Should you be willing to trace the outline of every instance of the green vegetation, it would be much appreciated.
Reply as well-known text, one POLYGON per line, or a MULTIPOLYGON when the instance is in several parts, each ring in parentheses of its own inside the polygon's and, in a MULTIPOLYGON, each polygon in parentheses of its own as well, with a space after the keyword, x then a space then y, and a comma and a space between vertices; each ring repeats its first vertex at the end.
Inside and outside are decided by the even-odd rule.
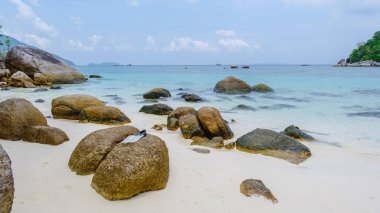
POLYGON ((378 62, 380 62, 380 31, 377 31, 372 38, 365 43, 362 43, 358 44, 358 48, 353 50, 351 54, 348 59, 349 64, 350 63, 354 63, 367 60, 372 60, 378 62))
POLYGON ((2 57, 3 58, 9 50, 10 48, 11 42, 8 36, 6 36, 6 38, 3 42, 2 38, 4 35, 2 33, 2 27, 4 26, 0 25, 0 57, 2 57), (3 50, 4 44, 6 48, 5 51, 3 50))

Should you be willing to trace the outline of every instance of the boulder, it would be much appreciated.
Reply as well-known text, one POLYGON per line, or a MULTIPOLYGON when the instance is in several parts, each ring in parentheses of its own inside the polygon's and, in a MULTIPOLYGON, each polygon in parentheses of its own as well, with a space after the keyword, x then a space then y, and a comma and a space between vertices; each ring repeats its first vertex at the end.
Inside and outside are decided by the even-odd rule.
POLYGON ((33 84, 33 80, 28 76, 24 73, 20 71, 13 73, 12 75, 8 81, 8 85, 15 87, 33 88, 36 86, 33 84))
POLYGON ((82 122, 88 122, 101 124, 116 125, 120 125, 124 124, 129 123, 131 122, 129 118, 121 111, 117 108, 116 107, 104 106, 91 106, 85 108, 80 112, 79 117, 79 121, 82 122))
POLYGON ((215 85, 214 92, 218 93, 233 94, 239 94, 250 93, 251 91, 251 87, 245 82, 241 80, 231 76, 230 76, 219 82, 215 85))
POLYGON ((62 89, 62 87, 57 85, 53 85, 49 88, 55 90, 62 89))
POLYGON ((14 180, 11 165, 11 161, 7 153, 0 144, 0 212, 3 213, 7 213, 11 212, 14 196, 15 189, 14 188, 14 180))
POLYGON ((23 138, 22 138, 24 141, 43 144, 55 145, 59 145, 67 141, 69 141, 69 139, 65 132, 59 129, 54 127, 44 126, 30 126, 32 127, 28 127, 24 133, 23 138))
POLYGON ((143 95, 144 99, 158 99, 162 97, 171 97, 171 95, 169 91, 163 88, 155 88, 144 94, 143 95))
POLYGON ((282 133, 286 135, 296 139, 299 140, 303 140, 310 141, 314 140, 314 138, 308 134, 303 132, 299 127, 292 125, 288 127, 282 133))
POLYGON ((123 143, 116 145, 103 161, 100 164, 96 170, 91 184, 94 189, 105 198, 109 200, 117 200, 128 199, 143 192, 155 190, 160 190, 165 188, 169 177, 169 159, 167 145, 159 137, 147 134, 147 136, 134 143, 123 143))
POLYGON ((236 148, 239 150, 252 153, 261 154, 278 158, 283 159, 295 164, 298 164, 304 161, 312 155, 309 148, 304 145, 296 140, 290 137, 283 134, 278 133, 271 130, 263 129, 257 129, 237 139, 236 144, 236 148))
POLYGON ((13 73, 19 71, 23 72, 31 78, 33 78, 35 73, 40 73, 44 74, 47 80, 55 84, 64 84, 81 83, 85 81, 85 77, 75 69, 66 64, 62 61, 53 55, 49 53, 39 49, 27 46, 19 45, 21 46, 16 46, 10 49, 5 59, 5 63, 7 68, 13 73))
POLYGON ((151 105, 144 105, 140 110, 140 112, 143 112, 148 114, 161 115, 169 115, 173 110, 174 109, 169 106, 164 104, 155 104, 151 105))
POLYGON ((94 75, 90 75, 89 78, 102 78, 102 76, 93 74, 94 75))
POLYGON ((197 118, 197 116, 193 114, 188 114, 190 115, 181 116, 179 119, 179 126, 181 130, 182 134, 185 139, 189 139, 196 136, 200 137, 204 137, 205 135, 205 134, 197 118))
POLYGON ((11 74, 9 70, 7 69, 1 69, 0 67, 0 79, 4 77, 9 77, 11 74))
POLYGON ((94 173, 99 165, 113 148, 127 137, 130 135, 135 135, 139 130, 130 126, 119 126, 121 127, 116 127, 99 130, 91 133, 81 140, 76 147, 72 153, 68 164, 69 168, 74 172, 79 175, 85 175, 94 173))
POLYGON ((251 87, 253 88, 251 88, 253 92, 263 93, 268 92, 273 92, 274 90, 270 87, 265 84, 258 84, 254 86, 251 87))
POLYGON ((41 86, 52 86, 52 82, 50 82, 44 74, 40 73, 34 73, 33 83, 36 85, 41 86))
POLYGON ((226 140, 230 139, 234 137, 234 135, 227 123, 224 121, 220 113, 216 108, 210 107, 202 107, 202 108, 198 110, 197 116, 205 133, 205 134, 208 138, 221 137, 226 140))
POLYGON ((207 147, 213 148, 220 149, 224 147, 223 138, 221 137, 215 137, 210 140, 210 139, 203 137, 194 137, 193 136, 191 145, 195 145, 207 147))
POLYGON ((178 129, 179 127, 179 118, 185 115, 192 114, 196 115, 196 111, 194 108, 190 107, 179 107, 173 111, 168 115, 167 122, 167 128, 172 131, 174 131, 178 129))
POLYGON ((278 201, 274 195, 272 193, 264 184, 261 180, 253 179, 248 179, 244 181, 243 181, 240 186, 240 192, 245 195, 245 196, 250 197, 253 195, 257 196, 261 196, 267 199, 272 201, 274 203, 278 203, 278 201))
POLYGON ((194 94, 184 94, 180 97, 182 98, 187 102, 201 102, 202 100, 198 95, 194 94))
POLYGON ((42 126, 47 126, 47 121, 43 114, 35 107, 28 101, 24 99, 9 99, 0 103, 0 138, 7 140, 21 140, 26 129, 31 126, 41 125, 42 126))
POLYGON ((93 106, 106 106, 103 102, 96 98, 92 96, 86 95, 66 95, 58 97, 52 100, 52 109, 51 111, 55 119, 62 119, 79 120, 79 115, 82 110, 88 107, 93 106))

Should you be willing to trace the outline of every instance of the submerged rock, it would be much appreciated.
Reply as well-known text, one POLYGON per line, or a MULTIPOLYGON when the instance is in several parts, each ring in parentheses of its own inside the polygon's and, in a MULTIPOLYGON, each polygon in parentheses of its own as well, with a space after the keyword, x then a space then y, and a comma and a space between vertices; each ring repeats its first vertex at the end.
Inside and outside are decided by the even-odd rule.
POLYGON ((186 115, 191 114, 196 114, 196 110, 194 108, 190 107, 179 107, 173 111, 168 115, 167 122, 167 126, 169 130, 174 131, 178 129, 179 127, 179 118, 186 115))
POLYGON ((34 101, 37 103, 44 103, 46 101, 42 99, 38 99, 34 101))
POLYGON ((14 186, 14 181, 13 174, 11 166, 11 161, 7 153, 0 144, 0 212, 3 213, 7 213, 11 212, 14 196, 15 189, 14 186))
POLYGON ((209 154, 211 151, 207 149, 203 148, 193 148, 190 150, 194 150, 192 151, 203 154, 209 154))
POLYGON ((162 97, 171 97, 171 95, 169 91, 163 88, 157 88, 153 89, 143 95, 144 99, 158 99, 162 97))
POLYGON ((79 121, 82 122, 86 122, 102 124, 113 125, 120 125, 124 124, 129 123, 131 122, 129 118, 121 111, 117 108, 116 107, 104 106, 91 106, 85 108, 80 112, 79 117, 79 121))
POLYGON ((181 116, 179 119, 179 126, 181 130, 182 134, 185 139, 189 139, 196 136, 200 137, 204 137, 205 135, 205 134, 197 118, 197 116, 193 114, 188 114, 190 115, 181 116))
POLYGON ((272 201, 274 203, 278 203, 278 201, 274 195, 272 193, 264 184, 261 180, 253 179, 248 179, 244 181, 243 181, 240 186, 240 192, 245 195, 245 196, 250 197, 253 195, 257 196, 261 196, 267 199, 272 201))
POLYGON ((38 88, 33 91, 34 92, 45 92, 49 90, 46 88, 38 88))
POLYGON ((99 165, 113 148, 127 137, 130 135, 135 135, 139 130, 130 126, 121 126, 105 129, 99 130, 91 133, 81 140, 76 147, 72 153, 68 164, 69 168, 74 172, 79 175, 85 175, 89 174, 94 173, 99 165))
POLYGON ((208 138, 221 137, 226 140, 230 139, 234 137, 234 135, 227 123, 224 121, 220 113, 216 108, 210 107, 203 107, 198 110, 197 117, 202 126, 205 133, 208 138))
POLYGON ((270 87, 265 84, 258 84, 254 86, 251 87, 253 88, 251 88, 253 92, 263 93, 268 92, 273 92, 274 90, 270 87))
POLYGON ((169 115, 173 110, 174 109, 168 106, 169 105, 161 104, 154 104, 152 105, 144 105, 140 110, 140 112, 143 112, 148 114, 161 115, 169 115))
POLYGON ((233 108, 235 110, 241 110, 250 111, 254 111, 257 109, 255 108, 254 107, 242 104, 240 104, 233 108))
POLYGON ((103 102, 96 98, 92 96, 86 95, 65 95, 57 98, 53 99, 52 104, 52 109, 51 111, 55 119, 62 119, 79 120, 79 115, 82 110, 88 107, 93 106, 106 106, 103 102))
POLYGON ((50 88, 50 89, 55 90, 62 89, 62 87, 57 85, 52 85, 50 88))
POLYGON ((89 78, 102 78, 102 76, 93 74, 94 75, 90 75, 89 78))
POLYGON ((182 98, 187 102, 201 102, 202 100, 198 95, 194 94, 184 94, 180 97, 182 98))
POLYGON ((297 127, 293 125, 291 125, 285 129, 283 133, 286 135, 299 140, 310 140, 308 141, 314 140, 314 138, 306 133, 305 133, 297 127))
POLYGON ((124 143, 116 145, 103 161, 100 164, 96 170, 91 186, 101 195, 108 200, 117 200, 128 199, 136 195, 147 191, 160 190, 165 188, 169 177, 169 161, 168 150, 164 141, 159 138, 158 136, 148 135, 137 142, 124 144, 124 143))
POLYGON ((193 136, 191 145, 195 145, 207 147, 218 149, 220 149, 224 147, 223 138, 221 137, 215 137, 211 139, 210 139, 203 137, 194 137, 193 136))
POLYGON ((29 142, 44 144, 55 145, 59 145, 67 141, 69 141, 69 139, 65 132, 59 129, 54 127, 42 126, 33 126, 28 128, 27 128, 23 136, 23 140, 29 142))
POLYGON ((250 93, 251 91, 251 87, 245 82, 241 80, 231 76, 230 76, 219 82, 215 85, 214 92, 218 93, 233 94, 239 94, 250 93))
POLYGON ((295 164, 298 164, 304 161, 312 155, 309 148, 304 145, 296 140, 288 136, 275 132, 271 130, 263 129, 257 129, 237 139, 236 144, 237 149, 243 151, 257 154, 261 154, 278 158, 283 159, 295 164))

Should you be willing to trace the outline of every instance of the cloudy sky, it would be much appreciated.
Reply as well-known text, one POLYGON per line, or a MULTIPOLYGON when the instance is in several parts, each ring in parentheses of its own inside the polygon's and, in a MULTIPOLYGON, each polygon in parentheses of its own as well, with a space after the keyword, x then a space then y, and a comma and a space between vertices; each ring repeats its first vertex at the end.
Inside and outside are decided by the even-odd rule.
POLYGON ((380 29, 380 0, 175 0, 96 0, 0 0, 0 23, 4 28, 4 32, 22 41, 39 47, 69 59, 79 64, 94 62, 112 61, 127 64, 213 64, 217 63, 230 64, 278 63, 295 64, 309 63, 314 64, 331 64, 348 55, 358 42, 365 41, 380 29))

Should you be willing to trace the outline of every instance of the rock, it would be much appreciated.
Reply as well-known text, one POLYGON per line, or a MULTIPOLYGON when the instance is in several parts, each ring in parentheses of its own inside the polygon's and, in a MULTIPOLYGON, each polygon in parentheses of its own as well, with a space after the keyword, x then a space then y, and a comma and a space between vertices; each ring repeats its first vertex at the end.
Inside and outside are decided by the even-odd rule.
POLYGON ((100 164, 97 168, 91 184, 94 189, 105 198, 109 200, 117 200, 128 199, 143 192, 155 190, 160 190, 165 188, 169 177, 169 161, 168 150, 164 141, 159 138, 159 137, 147 134, 148 135, 135 143, 119 144, 115 146, 115 147, 100 164))
POLYGON ((192 114, 196 115, 196 111, 194 108, 190 107, 179 107, 173 111, 168 115, 167 122, 167 126, 169 130, 174 131, 178 129, 179 127, 179 118, 185 115, 192 114))
POLYGON ((231 69, 238 69, 239 67, 235 65, 230 66, 231 69))
POLYGON ((231 119, 231 123, 236 123, 236 120, 235 119, 231 119))
POLYGON ((49 88, 55 90, 62 89, 62 87, 57 85, 53 85, 49 88))
POLYGON ((169 91, 163 88, 157 88, 153 89, 143 95, 144 99, 158 99, 162 97, 171 97, 171 95, 169 91))
POLYGON ((256 85, 251 88, 253 92, 263 93, 268 92, 273 92, 274 90, 265 84, 258 84, 256 85))
POLYGON ((225 145, 224 147, 229 150, 235 149, 236 147, 236 142, 232 142, 230 143, 225 145))
POLYGON ((199 102, 203 100, 198 96, 199 95, 194 94, 184 94, 180 97, 182 98, 187 102, 199 102))
POLYGON ((130 126, 121 126, 105 129, 99 130, 91 133, 81 140, 76 147, 72 153, 68 164, 69 168, 74 172, 79 175, 85 175, 94 173, 99 165, 113 148, 127 137, 130 135, 135 135, 139 130, 130 126))
POLYGON ((40 73, 34 73, 33 83, 36 85, 47 86, 52 86, 52 84, 47 78, 44 74, 40 73))
POLYGON ((199 153, 204 154, 209 154, 211 151, 207 149, 203 148, 194 148, 190 149, 192 150, 199 153))
POLYGON ((278 203, 278 200, 274 196, 271 191, 267 188, 261 180, 253 179, 248 179, 244 181, 243 181, 240 186, 240 192, 245 195, 245 196, 250 197, 253 195, 257 196, 261 196, 267 199, 272 201, 274 203, 278 203))
POLYGON ((306 140, 310 141, 315 139, 314 138, 306 133, 305 133, 297 127, 293 125, 292 125, 288 127, 282 133, 293 138, 300 140, 306 140))
POLYGON ((13 74, 8 81, 8 85, 15 87, 33 88, 36 86, 33 84, 33 80, 28 76, 24 73, 19 71, 13 74))
POLYGON ((235 110, 239 110, 252 111, 256 111, 256 107, 255 109, 254 107, 242 104, 240 104, 233 108, 235 110))
POLYGON ((55 145, 59 145, 67 141, 69 141, 69 139, 65 132, 59 129, 54 127, 42 126, 30 126, 32 127, 28 127, 24 133, 23 138, 22 138, 24 141, 43 144, 55 145))
POLYGON ((220 113, 216 108, 210 107, 202 107, 202 108, 198 110, 197 116, 205 133, 208 138, 221 137, 227 140, 233 138, 234 136, 233 132, 231 130, 228 125, 223 119, 220 113))
POLYGON ((172 108, 167 105, 163 104, 155 104, 151 105, 144 105, 140 110, 140 112, 143 112, 148 114, 161 115, 169 115, 173 110, 172 108))
POLYGON ((14 188, 14 180, 11 165, 11 161, 7 153, 0 144, 0 212, 3 213, 7 213, 11 212, 14 196, 15 189, 14 188))
POLYGON ((34 102, 39 103, 43 103, 46 102, 42 99, 38 99, 34 102))
POLYGON ((24 133, 28 127, 33 126, 39 125, 43 126, 47 126, 47 121, 43 114, 28 101, 24 99, 9 99, 0 103, 0 139, 10 140, 14 141, 22 139, 24 133))
POLYGON ((312 155, 309 148, 304 145, 296 140, 288 136, 275 132, 271 130, 263 129, 257 129, 237 139, 236 146, 238 150, 252 153, 261 154, 278 158, 283 159, 295 164, 298 164, 304 161, 312 155))
POLYGON ((249 66, 245 65, 247 66, 242 66, 242 69, 249 69, 251 67, 249 66))
POLYGON ((218 93, 233 94, 239 94, 250 93, 251 91, 251 87, 245 82, 241 80, 231 76, 230 76, 219 82, 215 85, 214 92, 218 93))
POLYGON ((21 46, 16 46, 10 49, 5 59, 5 63, 7 68, 13 73, 17 71, 21 71, 27 75, 31 78, 33 78, 35 73, 41 73, 45 76, 47 80, 55 84, 62 84, 81 83, 85 81, 85 77, 80 73, 73 68, 69 66, 62 61, 58 59, 53 55, 49 53, 39 49, 27 46, 19 45, 21 46))
POLYGON ((62 119, 79 120, 79 115, 82 110, 88 107, 93 106, 105 106, 103 102, 102 102, 98 99, 92 96, 86 95, 65 95, 56 98, 52 100, 52 110, 51 110, 54 118, 57 119, 62 119))
POLYGON ((348 63, 348 60, 342 59, 341 59, 336 66, 341 67, 375 67, 380 66, 380 63, 373 60, 369 60, 361 61, 354 63, 348 63))
POLYGON ((11 73, 8 69, 1 69, 0 67, 0 79, 4 77, 8 77, 12 74, 11 73))
POLYGON ((33 91, 34 92, 45 92, 49 90, 46 88, 38 88, 33 91))
POLYGON ((182 134, 185 139, 189 139, 196 136, 200 137, 204 137, 205 135, 204 131, 203 131, 201 126, 198 120, 196 115, 192 114, 188 114, 190 115, 181 116, 179 119, 179 126, 181 130, 182 134))
POLYGON ((347 66, 347 62, 346 59, 342 59, 338 61, 340 62, 337 63, 337 66, 343 66, 341 67, 347 66))
POLYGON ((210 139, 203 137, 194 137, 193 136, 191 145, 195 145, 207 147, 213 148, 220 149, 224 147, 223 138, 221 137, 215 137, 210 140, 210 139))
POLYGON ((151 128, 159 131, 163 130, 163 127, 161 125, 155 125, 151 128))
POLYGON ((93 74, 94 75, 90 75, 89 78, 102 78, 102 76, 93 74))
POLYGON ((118 108, 109 106, 92 106, 84 108, 80 113, 79 116, 79 121, 82 122, 88 122, 101 124, 114 125, 120 125, 124 124, 129 123, 131 122, 129 118, 121 111, 118 108))

